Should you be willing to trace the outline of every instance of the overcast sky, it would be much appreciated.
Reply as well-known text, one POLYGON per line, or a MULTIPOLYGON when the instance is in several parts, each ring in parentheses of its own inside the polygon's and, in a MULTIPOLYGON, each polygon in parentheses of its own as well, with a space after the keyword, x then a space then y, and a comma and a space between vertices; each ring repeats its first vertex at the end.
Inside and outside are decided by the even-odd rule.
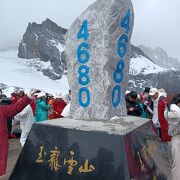
MULTIPOLYGON (((4 49, 17 47, 26 29, 29 22, 35 22, 40 23, 47 18, 49 18, 60 26, 68 28, 72 23, 78 15, 79 15, 85 10, 87 6, 94 2, 96 0, 0 0, 0 50, 4 49)), ((179 46, 180 38, 180 0, 132 0, 134 5, 135 15, 135 24, 132 39, 132 43, 136 45, 142 44, 154 48, 159 45, 168 52, 169 56, 176 57, 180 60, 180 44, 179 46)))

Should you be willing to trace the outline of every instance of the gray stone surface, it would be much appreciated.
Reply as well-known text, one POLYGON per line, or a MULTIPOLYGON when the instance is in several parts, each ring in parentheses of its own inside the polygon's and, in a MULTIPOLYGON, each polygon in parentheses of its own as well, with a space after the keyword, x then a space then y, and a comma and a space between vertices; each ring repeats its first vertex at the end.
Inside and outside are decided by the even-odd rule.
MULTIPOLYGON (((68 77, 70 87, 72 91, 71 112, 71 116, 75 119, 79 119, 108 120, 116 115, 118 116, 122 116, 126 115, 126 110, 124 98, 125 94, 125 90, 128 82, 128 74, 130 58, 130 44, 129 44, 133 27, 133 23, 134 17, 132 4, 130 0, 99 0, 90 6, 77 18, 68 31, 66 37, 66 53, 67 57, 68 77), (77 35, 81 27, 84 20, 88 20, 88 28, 89 36, 87 41, 86 41, 89 45, 89 49, 90 59, 86 64, 89 68, 90 83, 86 86, 90 92, 90 103, 88 107, 84 107, 80 106, 78 96, 79 90, 82 86, 78 82, 78 76, 79 78, 78 70, 80 66, 77 59, 77 49, 80 44, 85 41, 82 39, 78 40, 77 35), (124 78, 120 85, 122 97, 121 98, 121 103, 117 107, 113 107, 112 102, 112 91, 116 84, 113 79, 113 74, 116 69, 116 63, 120 58, 117 52, 118 46, 117 47, 118 40, 122 34, 126 34, 125 29, 121 27, 121 22, 126 15, 129 9, 131 14, 130 19, 130 29, 128 35, 127 51, 126 55, 123 59, 125 63, 124 78)), ((87 99, 83 96, 84 103, 87 99)))
POLYGON ((146 124, 151 121, 149 119, 141 118, 133 116, 124 116, 126 117, 122 117, 118 118, 118 117, 111 119, 111 121, 110 122, 104 121, 83 120, 78 120, 67 118, 56 119, 52 121, 45 121, 39 123, 55 126, 59 126, 64 128, 81 130, 84 131, 95 131, 104 132, 110 134, 125 135, 133 131, 146 124))

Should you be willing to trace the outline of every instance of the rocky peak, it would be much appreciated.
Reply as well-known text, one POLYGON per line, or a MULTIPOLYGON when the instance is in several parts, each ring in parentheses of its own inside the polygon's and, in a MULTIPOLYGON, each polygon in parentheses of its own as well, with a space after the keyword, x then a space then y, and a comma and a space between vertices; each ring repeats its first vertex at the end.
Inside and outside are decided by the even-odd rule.
MULTIPOLYGON (((65 35, 67 31, 67 29, 61 27, 49 19, 47 18, 46 20, 41 23, 43 24, 38 24, 34 22, 33 23, 29 23, 25 33, 21 42, 19 45, 19 49, 18 56, 19 58, 28 59, 38 59, 39 63, 40 64, 38 66, 36 61, 36 66, 35 68, 42 71, 44 75, 46 75, 52 78, 53 79, 60 79, 62 75, 66 69, 65 54, 64 55, 65 45, 65 35), (47 64, 44 69, 43 67, 42 69, 42 63, 40 62, 49 62, 47 67, 47 64)), ((31 60, 30 63, 31 65, 34 64, 31 60)))
POLYGON ((48 18, 46 20, 42 22, 42 27, 43 27, 53 32, 65 35, 67 31, 67 29, 63 28, 60 26, 59 26, 48 18))
POLYGON ((131 44, 131 58, 136 58, 142 56, 148 59, 153 62, 140 48, 131 44))
POLYGON ((168 56, 166 52, 160 47, 156 47, 154 51, 154 53, 160 57, 165 58, 165 59, 169 57, 168 56))
POLYGON ((178 59, 174 58, 168 56, 167 52, 160 47, 158 47, 154 49, 147 47, 143 45, 140 45, 139 48, 146 54, 147 54, 148 58, 149 56, 151 60, 152 59, 153 62, 161 67, 171 70, 175 70, 173 69, 179 70, 180 68, 180 61, 178 59))

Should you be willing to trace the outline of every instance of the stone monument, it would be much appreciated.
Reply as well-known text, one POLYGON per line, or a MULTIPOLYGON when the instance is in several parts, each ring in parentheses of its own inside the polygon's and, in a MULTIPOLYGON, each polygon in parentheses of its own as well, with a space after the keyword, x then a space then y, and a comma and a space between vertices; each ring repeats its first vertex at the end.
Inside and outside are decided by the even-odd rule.
POLYGON ((121 180, 140 179, 144 180, 161 179, 168 179, 170 174, 170 170, 168 162, 163 156, 160 144, 155 133, 152 130, 150 120, 144 119, 137 117, 126 116, 126 109, 124 99, 126 87, 128 80, 128 70, 130 58, 130 41, 133 25, 133 9, 131 0, 98 0, 88 8, 85 12, 76 19, 67 34, 66 46, 68 71, 69 81, 72 93, 71 108, 71 115, 73 119, 66 118, 34 124, 20 155, 14 170, 9 179, 12 180, 60 180, 121 180), (113 116, 119 116, 120 118, 114 118, 109 121, 113 116))
POLYGON ((99 0, 90 6, 77 18, 68 31, 66 37, 66 49, 69 84, 72 92, 71 109, 71 116, 75 119, 108 120, 115 116, 125 116, 126 114, 125 100, 124 100, 126 88, 128 81, 128 77, 130 57, 130 42, 133 26, 134 15, 131 0, 99 0))

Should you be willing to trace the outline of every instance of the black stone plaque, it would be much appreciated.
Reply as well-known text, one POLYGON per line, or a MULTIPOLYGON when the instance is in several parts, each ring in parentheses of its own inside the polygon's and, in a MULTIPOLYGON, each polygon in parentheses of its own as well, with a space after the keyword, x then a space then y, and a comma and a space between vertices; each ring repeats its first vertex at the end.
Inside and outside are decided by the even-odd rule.
POLYGON ((155 152, 158 146, 154 146, 149 152, 148 142, 156 138, 151 129, 151 125, 149 121, 141 120, 139 124, 122 120, 117 120, 111 123, 87 121, 80 121, 64 119, 58 119, 60 120, 51 121, 41 124, 34 124, 31 130, 27 140, 14 169, 9 179, 12 180, 127 180, 132 178, 145 180, 148 179, 152 179, 159 176, 157 174, 164 175, 163 173, 157 170, 156 162, 154 161, 151 153, 155 152))

